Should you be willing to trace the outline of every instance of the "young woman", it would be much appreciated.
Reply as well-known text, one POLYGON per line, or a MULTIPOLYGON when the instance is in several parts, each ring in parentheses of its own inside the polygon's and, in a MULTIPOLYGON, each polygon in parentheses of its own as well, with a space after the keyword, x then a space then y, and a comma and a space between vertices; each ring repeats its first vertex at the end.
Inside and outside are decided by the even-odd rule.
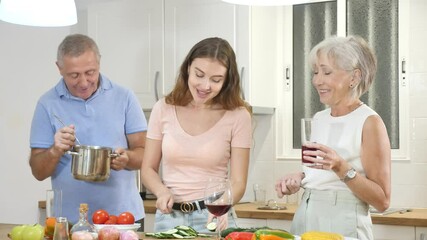
MULTIPOLYGON (((238 202, 244 194, 246 186, 250 149, 252 141, 251 117, 250 108, 241 98, 240 83, 234 51, 226 40, 219 38, 208 38, 199 42, 191 49, 181 66, 175 87, 170 94, 156 103, 150 116, 144 159, 141 169, 142 183, 157 196, 156 208, 155 232, 170 229, 178 225, 188 225, 201 232, 206 231, 206 224, 212 220, 213 216, 206 209, 203 202, 205 186, 208 178, 230 178, 232 185, 234 203, 238 202), (161 164, 162 173, 160 178, 159 172, 161 164)), ((228 214, 220 217, 219 228, 224 229, 228 224, 228 214)))

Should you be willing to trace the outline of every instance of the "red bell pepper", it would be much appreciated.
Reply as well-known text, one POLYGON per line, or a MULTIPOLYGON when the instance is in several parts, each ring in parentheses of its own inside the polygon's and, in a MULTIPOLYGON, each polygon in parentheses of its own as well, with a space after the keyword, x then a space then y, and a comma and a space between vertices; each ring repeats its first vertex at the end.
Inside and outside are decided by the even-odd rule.
POLYGON ((255 233, 249 232, 230 232, 225 238, 225 240, 251 240, 254 234, 255 233))

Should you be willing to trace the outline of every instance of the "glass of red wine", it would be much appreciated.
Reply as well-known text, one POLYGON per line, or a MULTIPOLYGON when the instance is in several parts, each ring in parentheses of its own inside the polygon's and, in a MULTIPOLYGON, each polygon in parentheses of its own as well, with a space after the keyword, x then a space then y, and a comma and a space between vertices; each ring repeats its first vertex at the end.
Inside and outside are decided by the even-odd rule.
POLYGON ((218 239, 221 239, 220 231, 219 226, 219 217, 227 213, 232 206, 233 202, 232 197, 233 199, 231 185, 229 179, 210 178, 207 183, 205 190, 205 196, 204 201, 207 208, 210 213, 217 217, 217 226, 216 230, 218 239))
POLYGON ((304 155, 305 156, 303 152, 307 150, 310 151, 314 151, 318 150, 315 148, 308 148, 305 144, 312 141, 311 135, 312 131, 311 132, 312 128, 313 119, 311 118, 302 118, 301 121, 301 145, 302 143, 301 152, 302 164, 306 166, 312 166, 316 165, 311 161, 307 160, 304 159, 304 155))

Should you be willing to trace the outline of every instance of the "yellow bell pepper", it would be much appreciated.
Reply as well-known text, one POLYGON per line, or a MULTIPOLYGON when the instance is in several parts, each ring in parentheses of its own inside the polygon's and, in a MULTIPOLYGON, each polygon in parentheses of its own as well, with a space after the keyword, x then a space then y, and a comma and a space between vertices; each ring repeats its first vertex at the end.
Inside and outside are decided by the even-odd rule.
POLYGON ((255 232, 252 238, 252 240, 293 240, 294 238, 294 236, 288 232, 283 230, 269 229, 260 229, 255 232))

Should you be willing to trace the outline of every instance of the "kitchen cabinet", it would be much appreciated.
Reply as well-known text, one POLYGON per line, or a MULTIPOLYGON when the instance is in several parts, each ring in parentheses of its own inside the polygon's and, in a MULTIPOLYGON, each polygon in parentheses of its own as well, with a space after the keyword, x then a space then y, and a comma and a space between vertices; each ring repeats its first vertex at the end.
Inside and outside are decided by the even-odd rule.
POLYGON ((88 6, 87 13, 87 27, 88 35, 92 37, 97 43, 101 53, 101 72, 108 76, 111 80, 131 89, 135 92, 143 108, 151 108, 156 101, 158 95, 163 87, 163 1, 155 0, 117 0, 113 1, 98 2, 88 6))
POLYGON ((262 227, 267 226, 267 220, 265 219, 259 219, 241 218, 237 218, 235 219, 237 227, 244 228, 262 227))
POLYGON ((150 109, 157 100, 172 90, 182 61, 193 45, 204 38, 217 36, 226 39, 235 50, 242 81, 243 96, 251 105, 263 110, 276 107, 276 100, 277 82, 281 74, 279 69, 281 32, 280 24, 281 12, 277 7, 254 7, 235 5, 216 0, 113 0, 104 2, 98 2, 88 6, 87 15, 87 27, 88 35, 94 38, 98 44, 102 55, 101 64, 101 72, 106 74, 112 80, 134 90, 143 108, 150 109))
POLYGON ((374 224, 373 227, 373 232, 375 239, 376 240, 388 240, 415 239, 415 228, 412 226, 404 226, 386 225, 374 224))
POLYGON ((146 211, 146 215, 144 219, 144 232, 154 232, 155 215, 156 214, 151 213, 147 213, 146 211))
MULTIPOLYGON (((427 240, 427 228, 420 227, 416 227, 417 231, 415 231, 413 226, 401 226, 389 225, 373 224, 373 232, 376 240, 400 240, 402 239, 427 240), (421 237, 424 236, 424 238, 421 237)), ((289 231, 290 230, 292 221, 290 220, 266 219, 237 218, 236 221, 238 227, 248 228, 253 227, 259 227, 266 226, 271 228, 282 229, 289 231)))
POLYGON ((277 47, 280 40, 280 31, 277 31, 281 13, 276 7, 253 7, 229 4, 218 0, 165 0, 165 60, 164 64, 165 70, 165 92, 169 92, 173 87, 177 73, 181 64, 191 47, 201 40, 208 37, 220 37, 226 39, 235 50, 245 99, 253 106, 266 107, 276 107, 276 83, 279 77, 279 71, 277 65, 279 51, 277 47))
POLYGON ((416 227, 415 229, 415 233, 416 237, 415 240, 427 240, 427 227, 416 227))
POLYGON ((291 229, 291 225, 292 221, 290 220, 283 220, 271 219, 267 219, 267 226, 274 229, 282 229, 290 231, 289 230, 291 229))

